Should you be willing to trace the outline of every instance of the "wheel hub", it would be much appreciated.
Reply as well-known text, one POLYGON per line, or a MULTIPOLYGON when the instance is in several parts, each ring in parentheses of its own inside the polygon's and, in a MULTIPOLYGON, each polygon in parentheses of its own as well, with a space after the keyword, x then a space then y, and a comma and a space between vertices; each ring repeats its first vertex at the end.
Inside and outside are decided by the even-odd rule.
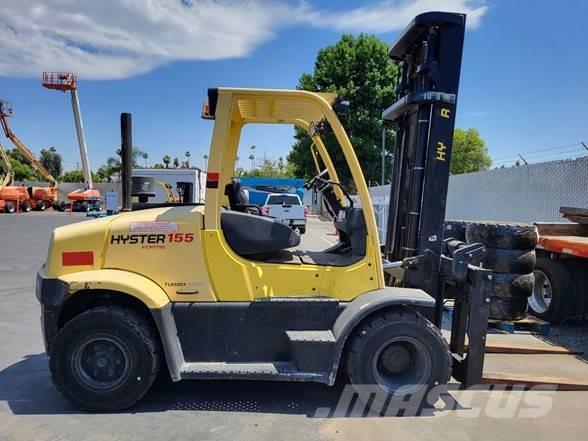
POLYGON ((375 353, 372 362, 372 372, 374 379, 378 386, 388 393, 402 396, 410 394, 420 389, 427 383, 432 371, 432 360, 424 344, 411 336, 400 336, 391 338, 382 344, 375 353))
POLYGON ((553 294, 552 293, 552 286, 546 274, 539 270, 534 270, 534 282, 532 294, 529 298, 529 304, 532 310, 538 313, 545 313, 550 307, 553 294))
POLYGON ((109 337, 96 337, 85 341, 77 347, 74 353, 74 371, 83 384, 94 389, 110 389, 120 386, 127 378, 130 368, 126 354, 121 343, 109 337))
POLYGON ((404 347, 396 344, 392 344, 385 349, 384 349, 381 356, 382 360, 382 364, 385 369, 391 373, 395 374, 404 371, 408 367, 410 363, 411 357, 408 350, 404 347))

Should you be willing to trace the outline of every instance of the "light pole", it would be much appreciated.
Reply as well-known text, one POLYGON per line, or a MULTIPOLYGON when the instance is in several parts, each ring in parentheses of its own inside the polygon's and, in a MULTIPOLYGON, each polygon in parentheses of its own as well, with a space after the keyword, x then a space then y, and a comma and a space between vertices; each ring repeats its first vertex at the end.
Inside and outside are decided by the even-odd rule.
POLYGON ((204 169, 206 172, 207 168, 207 164, 208 158, 209 158, 207 154, 203 155, 203 158, 205 162, 205 166, 204 169))
POLYGON ((249 148, 251 149, 251 154, 249 157, 249 158, 251 161, 251 169, 253 170, 255 167, 255 161, 254 163, 255 157, 255 151, 256 147, 257 146, 253 145, 249 148))

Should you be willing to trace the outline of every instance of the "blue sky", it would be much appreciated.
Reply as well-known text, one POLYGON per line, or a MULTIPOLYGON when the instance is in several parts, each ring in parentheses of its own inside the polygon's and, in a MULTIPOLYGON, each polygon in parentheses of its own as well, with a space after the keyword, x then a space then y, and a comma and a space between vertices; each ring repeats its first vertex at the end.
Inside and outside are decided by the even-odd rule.
MULTIPOLYGON (((110 13, 93 3, 73 2, 71 8, 64 6, 69 0, 47 0, 40 5, 33 1, 11 2, 0 0, 0 97, 13 101, 15 115, 11 121, 14 132, 35 152, 52 144, 62 153, 66 169, 74 168, 79 160, 69 96, 41 88, 40 79, 42 70, 69 70, 78 73, 80 98, 91 165, 96 168, 120 146, 119 113, 133 112, 134 144, 149 153, 151 165, 166 154, 181 157, 187 149, 192 153, 192 163, 203 166, 202 156, 208 152, 212 123, 198 118, 207 87, 221 86, 294 88, 301 73, 311 71, 317 50, 338 40, 342 32, 372 32, 390 44, 415 13, 429 9, 470 11, 471 21, 466 36, 458 110, 457 127, 479 129, 498 165, 515 159, 514 154, 588 141, 586 115, 588 58, 586 52, 585 22, 588 17, 588 3, 580 0, 552 1, 511 0, 475 1, 460 0, 271 2, 260 0, 248 0, 229 7, 205 0, 159 0, 153 3, 172 7, 171 11, 146 11, 141 0, 131 0, 123 11, 115 0, 100 2, 110 13)), ((246 129, 241 145, 256 144, 258 156, 286 156, 292 144, 291 127, 261 127, 246 129)), ((573 155, 572 148, 535 153, 528 157, 546 160, 573 155)), ((2 139, 3 146, 11 148, 10 141, 2 139)))

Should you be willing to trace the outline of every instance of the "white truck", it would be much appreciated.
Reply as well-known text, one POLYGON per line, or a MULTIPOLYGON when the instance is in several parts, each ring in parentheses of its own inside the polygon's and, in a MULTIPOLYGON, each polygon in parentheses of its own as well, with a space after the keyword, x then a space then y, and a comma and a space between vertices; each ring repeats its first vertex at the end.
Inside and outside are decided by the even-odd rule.
POLYGON ((267 197, 265 203, 262 207, 262 211, 265 216, 269 216, 277 219, 284 224, 288 225, 293 229, 297 229, 300 234, 304 234, 306 229, 306 219, 307 211, 300 198, 297 194, 279 193, 270 193, 267 197))

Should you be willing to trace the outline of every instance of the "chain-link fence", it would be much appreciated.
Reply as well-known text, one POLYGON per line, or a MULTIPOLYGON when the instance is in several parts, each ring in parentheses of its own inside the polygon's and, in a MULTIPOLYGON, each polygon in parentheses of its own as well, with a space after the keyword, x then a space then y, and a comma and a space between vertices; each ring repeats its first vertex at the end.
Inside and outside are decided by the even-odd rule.
MULTIPOLYGON (((508 222, 557 222, 566 221, 558 211, 561 206, 588 208, 588 156, 572 160, 565 160, 540 163, 453 176, 450 176, 446 214, 446 219, 503 221, 508 222)), ((374 187, 370 189, 378 223, 381 241, 385 240, 385 233, 390 185, 374 187)))

